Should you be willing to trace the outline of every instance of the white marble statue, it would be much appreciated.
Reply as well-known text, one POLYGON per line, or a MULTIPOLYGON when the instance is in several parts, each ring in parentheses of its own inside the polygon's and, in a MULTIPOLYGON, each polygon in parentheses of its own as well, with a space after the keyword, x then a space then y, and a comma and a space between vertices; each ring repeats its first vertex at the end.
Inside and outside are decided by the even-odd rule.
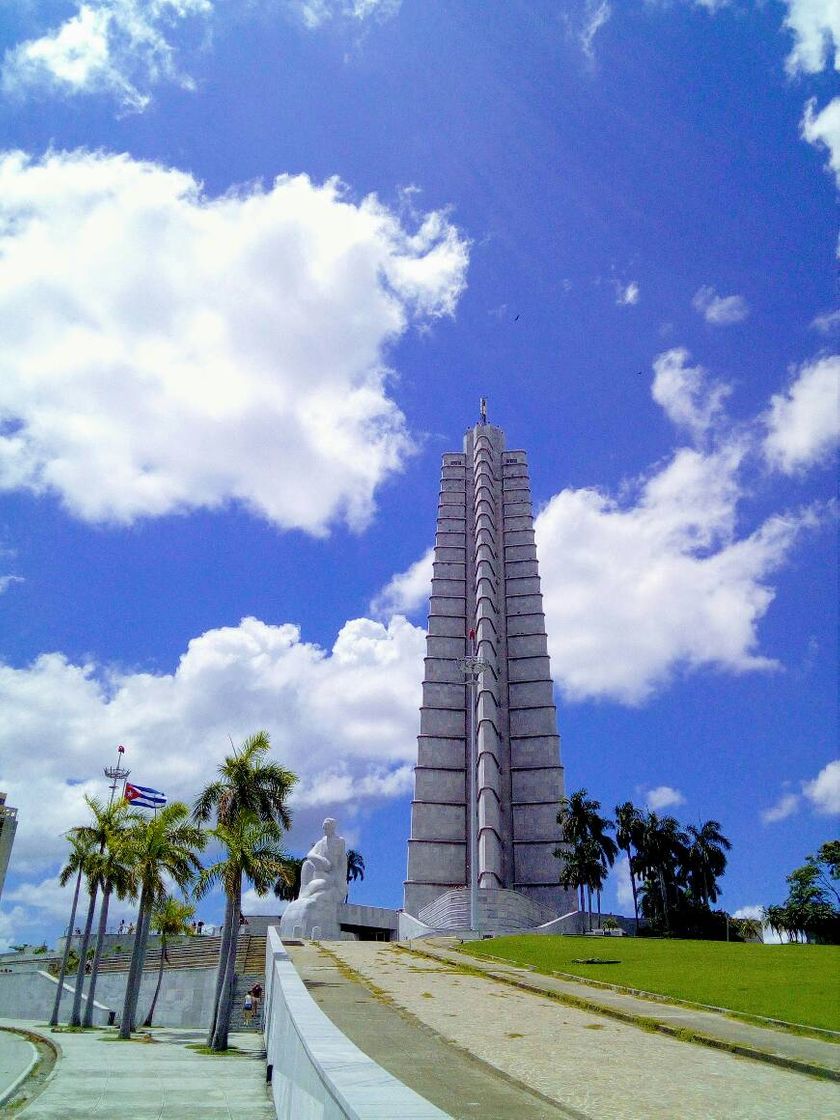
POLYGON ((281 937, 314 937, 327 940, 341 939, 338 910, 346 894, 347 855, 344 838, 336 835, 336 822, 332 817, 323 821, 324 836, 309 851, 302 866, 300 891, 297 899, 290 903, 281 917, 280 928, 281 937))

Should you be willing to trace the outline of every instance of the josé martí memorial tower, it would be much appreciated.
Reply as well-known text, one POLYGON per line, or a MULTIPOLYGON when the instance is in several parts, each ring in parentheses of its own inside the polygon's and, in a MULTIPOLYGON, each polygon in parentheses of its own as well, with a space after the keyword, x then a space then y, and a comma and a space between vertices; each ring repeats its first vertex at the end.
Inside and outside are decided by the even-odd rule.
POLYGON ((463 452, 443 454, 415 782, 403 910, 425 924, 438 929, 470 928, 491 931, 533 928, 575 910, 574 894, 558 886, 560 863, 553 853, 559 844, 558 810, 564 787, 535 541, 526 452, 507 449, 503 429, 488 423, 483 399, 480 421, 465 433, 463 452))

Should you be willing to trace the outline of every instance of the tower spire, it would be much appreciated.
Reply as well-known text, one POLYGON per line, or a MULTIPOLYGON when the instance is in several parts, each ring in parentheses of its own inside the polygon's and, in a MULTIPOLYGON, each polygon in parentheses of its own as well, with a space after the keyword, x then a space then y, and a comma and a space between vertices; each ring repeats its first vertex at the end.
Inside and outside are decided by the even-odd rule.
POLYGON ((483 426, 487 424, 487 401, 485 397, 480 397, 480 422, 483 426))

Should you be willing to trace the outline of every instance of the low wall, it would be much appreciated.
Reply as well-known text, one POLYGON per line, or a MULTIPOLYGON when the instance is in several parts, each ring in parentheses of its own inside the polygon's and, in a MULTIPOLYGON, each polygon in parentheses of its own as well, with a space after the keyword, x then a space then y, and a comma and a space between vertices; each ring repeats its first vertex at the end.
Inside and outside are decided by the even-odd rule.
MULTIPOLYGON (((197 1027, 209 1026, 214 990, 215 968, 165 970, 153 1022, 157 1026, 197 1027)), ((57 980, 36 966, 26 968, 22 963, 13 971, 0 974, 0 1017, 43 1021, 49 1019, 54 1004, 57 980)), ((109 1009, 120 1015, 124 1000, 127 972, 100 973, 97 980, 95 1004, 102 1006, 102 1012, 95 1012, 94 1022, 107 1023, 109 1009)), ((152 999, 157 979, 157 971, 144 971, 138 1006, 138 1016, 145 1017, 152 999)), ((75 975, 67 978, 61 1004, 61 1021, 66 1021, 72 1006, 75 979, 75 975)))
POLYGON ((278 1120, 372 1120, 385 1117, 418 1120, 452 1120, 448 1116, 384 1070, 343 1035, 314 1002, 292 964, 275 929, 269 927, 266 946, 265 1027, 267 1061, 271 1074, 272 1091, 278 1120))

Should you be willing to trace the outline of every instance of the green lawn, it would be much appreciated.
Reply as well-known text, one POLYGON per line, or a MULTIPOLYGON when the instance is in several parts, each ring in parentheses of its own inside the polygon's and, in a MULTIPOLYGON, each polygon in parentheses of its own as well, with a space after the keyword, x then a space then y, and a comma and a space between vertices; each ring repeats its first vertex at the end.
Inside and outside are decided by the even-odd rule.
POLYGON ((524 935, 497 938, 463 945, 464 952, 477 956, 496 957, 543 972, 563 972, 696 1002, 723 1007, 738 1012, 776 1018, 804 1025, 840 1030, 840 946, 773 945, 646 939, 524 935), (589 957, 617 959, 619 964, 583 965, 573 963, 573 959, 589 957))

